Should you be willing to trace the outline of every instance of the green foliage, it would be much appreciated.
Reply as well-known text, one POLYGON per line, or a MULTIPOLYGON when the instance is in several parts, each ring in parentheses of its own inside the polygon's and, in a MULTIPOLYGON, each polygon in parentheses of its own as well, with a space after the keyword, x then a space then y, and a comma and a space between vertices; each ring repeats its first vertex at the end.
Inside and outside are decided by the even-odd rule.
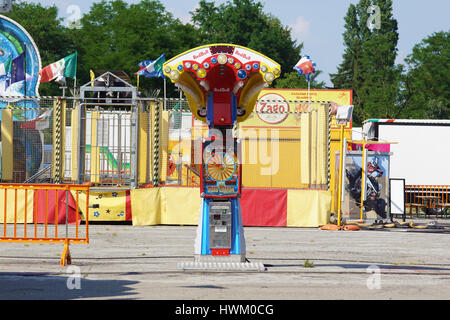
POLYGON ((202 0, 199 3, 199 7, 192 12, 192 20, 198 31, 201 40, 201 44, 216 43, 230 43, 247 47, 257 51, 269 57, 279 63, 282 67, 282 75, 286 72, 290 71, 299 58, 302 44, 298 44, 291 38, 290 29, 282 25, 279 19, 263 12, 263 3, 252 0, 237 0, 229 1, 219 6, 215 6, 214 2, 209 2, 202 0))
MULTIPOLYGON (((338 67, 338 72, 335 74, 330 74, 331 81, 333 82, 335 88, 339 88, 354 89, 362 81, 360 73, 361 65, 360 59, 361 59, 361 42, 360 28, 358 24, 358 19, 355 5, 351 4, 344 19, 346 23, 345 26, 345 31, 343 35, 345 48, 342 62, 338 67)), ((354 91, 354 99, 356 98, 354 91)))
POLYGON ((450 78, 450 32, 446 31, 441 31, 433 34, 423 40, 413 48, 412 52, 405 60, 408 66, 407 72, 404 76, 404 83, 402 107, 402 114, 414 118, 450 119, 450 98, 449 94, 450 78))
MULTIPOLYGON (((89 69, 125 70, 136 85, 135 73, 138 69, 137 63, 143 60, 155 59, 163 53, 170 58, 191 48, 210 43, 231 43, 251 48, 266 55, 279 63, 282 68, 282 76, 272 84, 277 88, 307 88, 308 84, 303 76, 299 76, 292 68, 299 59, 302 46, 291 37, 291 30, 282 24, 279 19, 263 11, 264 4, 256 0, 230 0, 220 5, 202 0, 192 13, 192 23, 184 23, 172 16, 158 0, 145 0, 132 4, 122 0, 104 0, 92 4, 89 12, 82 17, 80 30, 64 26, 55 5, 46 7, 40 4, 14 0, 13 11, 6 15, 20 24, 30 33, 39 48, 43 67, 78 50, 78 85, 89 82, 89 69)), ((427 118, 450 119, 449 93, 450 77, 449 31, 443 31, 432 34, 415 46, 412 52, 406 59, 406 68, 395 64, 398 38, 397 23, 392 14, 392 0, 359 0, 358 4, 350 4, 345 18, 345 31, 343 35, 345 50, 336 74, 330 74, 335 89, 353 89, 354 124, 358 125, 367 118, 427 118), (381 15, 380 29, 369 29, 366 24, 369 17, 367 9, 371 4, 379 6, 381 15)), ((163 80, 154 78, 141 78, 140 86, 148 91, 157 88, 163 89, 163 80)), ((52 82, 40 84, 40 95, 57 95, 62 94, 58 84, 52 82)), ((325 83, 315 80, 321 71, 317 71, 311 82, 311 88, 325 88, 325 83)), ((174 91, 174 86, 168 85, 168 96, 179 96, 174 91)))
POLYGON ((355 5, 351 4, 345 18, 345 31, 343 35, 345 48, 342 62, 338 67, 338 72, 330 76, 335 88, 353 90, 353 100, 355 106, 353 120, 356 125, 360 124, 366 118, 392 118, 400 114, 396 107, 399 94, 399 90, 402 68, 394 64, 397 53, 398 32, 397 22, 392 15, 392 0, 361 0, 355 5), (369 18, 368 7, 373 4, 380 8, 380 28, 368 29, 367 22, 369 18))
MULTIPOLYGON (((196 34, 192 25, 182 23, 170 13, 166 12, 164 6, 158 1, 143 0, 136 4, 128 4, 122 0, 104 1, 92 5, 89 12, 81 20, 82 24, 81 37, 78 44, 80 53, 83 58, 82 65, 83 75, 85 82, 89 80, 88 76, 89 69, 123 70, 132 76, 138 69, 137 63, 144 60, 157 58, 164 52, 167 58, 173 56, 194 46, 196 42, 196 34)), ((141 86, 162 87, 162 79, 141 79, 141 86)))
POLYGON ((450 115, 449 95, 450 75, 449 32, 442 31, 433 34, 422 41, 414 47, 412 53, 406 58, 407 68, 402 65, 395 65, 398 38, 397 23, 392 14, 392 0, 361 0, 355 5, 350 5, 345 18, 345 31, 343 35, 345 48, 342 62, 338 67, 338 72, 330 76, 335 88, 353 89, 354 113, 354 124, 357 125, 367 118, 414 118, 449 119, 450 115), (367 9, 372 3, 380 7, 381 19, 381 25, 379 29, 370 30, 367 26, 367 20, 369 16, 367 9))
MULTIPOLYGON (((155 59, 163 53, 169 58, 194 47, 210 43, 231 43, 251 48, 264 54, 276 61, 282 66, 282 78, 279 83, 291 87, 306 87, 307 83, 299 77, 289 74, 299 57, 302 46, 292 39, 290 29, 282 24, 278 18, 263 12, 263 4, 252 0, 234 0, 218 6, 212 2, 200 1, 198 8, 191 13, 193 24, 183 23, 166 10, 159 0, 142 0, 134 5, 122 0, 103 0, 92 4, 89 11, 81 19, 81 28, 70 28, 63 25, 63 19, 58 18, 58 11, 55 5, 48 7, 24 1, 17 2, 9 16, 27 29, 35 41, 41 53, 43 67, 77 51, 78 55, 78 70, 77 77, 78 85, 88 82, 90 78, 89 70, 122 70, 129 74, 134 85, 137 79, 134 74, 138 69, 137 63, 143 60, 155 59)), ((140 88, 163 89, 163 79, 150 78, 140 78, 140 88)), ((55 82, 41 84, 40 93, 44 95, 59 95, 61 91, 55 82)), ((179 95, 174 92, 174 86, 168 85, 168 96, 179 95)), ((313 81, 312 87, 324 85, 313 81)))

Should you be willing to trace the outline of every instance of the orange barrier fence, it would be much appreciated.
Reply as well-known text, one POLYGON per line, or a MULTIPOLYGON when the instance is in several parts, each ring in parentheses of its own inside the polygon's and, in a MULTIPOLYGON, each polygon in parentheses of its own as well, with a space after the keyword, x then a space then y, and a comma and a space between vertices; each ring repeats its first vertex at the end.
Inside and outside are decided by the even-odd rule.
POLYGON ((421 208, 425 215, 440 215, 447 217, 447 211, 450 207, 450 185, 406 185, 405 188, 406 201, 406 205, 410 208, 409 212, 412 216, 412 208, 416 208, 416 213, 418 213, 421 208))
POLYGON ((0 242, 60 243, 65 243, 60 263, 61 267, 72 262, 69 249, 69 243, 89 243, 89 223, 88 219, 89 197, 89 185, 20 184, 0 184, 0 227, 3 223, 0 233, 0 242), (84 210, 85 229, 80 227, 82 213, 79 206, 79 196, 80 192, 85 192, 87 199, 84 210))

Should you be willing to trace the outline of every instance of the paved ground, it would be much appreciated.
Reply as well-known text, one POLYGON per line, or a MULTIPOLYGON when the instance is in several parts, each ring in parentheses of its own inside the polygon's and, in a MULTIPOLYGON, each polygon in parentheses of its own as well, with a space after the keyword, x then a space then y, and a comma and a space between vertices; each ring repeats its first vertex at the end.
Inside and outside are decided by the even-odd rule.
POLYGON ((62 244, 26 244, 0 243, 0 299, 185 299, 189 300, 218 299, 261 300, 313 299, 450 299, 450 234, 396 231, 325 231, 313 228, 245 228, 248 259, 253 262, 263 262, 267 268, 266 272, 250 273, 194 273, 178 271, 178 262, 192 261, 196 226, 172 226, 134 227, 130 225, 90 225, 90 245, 71 244, 72 266, 59 267, 62 244))

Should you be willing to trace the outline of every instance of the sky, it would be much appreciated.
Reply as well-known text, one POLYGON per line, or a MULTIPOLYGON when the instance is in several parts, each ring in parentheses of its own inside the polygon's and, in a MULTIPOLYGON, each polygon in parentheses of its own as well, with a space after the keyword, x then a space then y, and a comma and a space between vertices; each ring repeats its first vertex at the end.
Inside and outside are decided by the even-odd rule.
MULTIPOLYGON (((299 43, 303 43, 302 54, 308 55, 316 64, 316 69, 323 71, 318 77, 317 81, 325 81, 326 85, 332 86, 329 77, 329 73, 335 73, 342 59, 344 48, 342 35, 344 31, 344 18, 350 4, 356 4, 359 0, 259 0, 264 6, 264 11, 273 15, 279 19, 283 25, 290 27, 292 36, 299 43)), ((399 35, 397 63, 403 63, 404 58, 411 53, 414 45, 433 33, 445 30, 450 31, 450 20, 447 15, 450 10, 450 0, 393 0, 393 16, 398 22, 398 31, 399 35)), ((59 9, 60 16, 69 20, 72 18, 87 12, 94 1, 90 0, 26 0, 29 2, 40 3, 45 6, 56 5, 59 9)), ((189 12, 194 10, 198 5, 199 0, 160 0, 167 10, 184 22, 190 22, 190 16, 189 12)), ((217 5, 227 2, 225 0, 215 1, 217 5)), ((132 0, 128 3, 138 3, 140 0, 132 0)))

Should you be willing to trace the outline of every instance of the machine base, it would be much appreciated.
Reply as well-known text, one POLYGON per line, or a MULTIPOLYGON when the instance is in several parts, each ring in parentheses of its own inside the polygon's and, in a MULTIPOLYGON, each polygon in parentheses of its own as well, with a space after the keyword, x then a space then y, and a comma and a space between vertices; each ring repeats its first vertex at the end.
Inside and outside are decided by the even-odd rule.
POLYGON ((178 269, 185 271, 194 271, 217 272, 262 272, 266 270, 264 264, 260 262, 253 263, 249 262, 202 262, 195 261, 191 262, 182 262, 178 264, 178 269))
POLYGON ((234 254, 221 256, 211 255, 197 255, 197 253, 194 257, 194 261, 197 262, 212 262, 216 263, 229 262, 242 262, 242 263, 246 262, 246 258, 245 254, 234 254))
POLYGON ((232 261, 245 262, 245 254, 246 250, 243 225, 240 208, 239 199, 235 198, 225 199, 221 199, 203 198, 200 210, 199 222, 197 228, 194 250, 195 255, 205 257, 205 259, 229 259, 230 256, 232 261))

